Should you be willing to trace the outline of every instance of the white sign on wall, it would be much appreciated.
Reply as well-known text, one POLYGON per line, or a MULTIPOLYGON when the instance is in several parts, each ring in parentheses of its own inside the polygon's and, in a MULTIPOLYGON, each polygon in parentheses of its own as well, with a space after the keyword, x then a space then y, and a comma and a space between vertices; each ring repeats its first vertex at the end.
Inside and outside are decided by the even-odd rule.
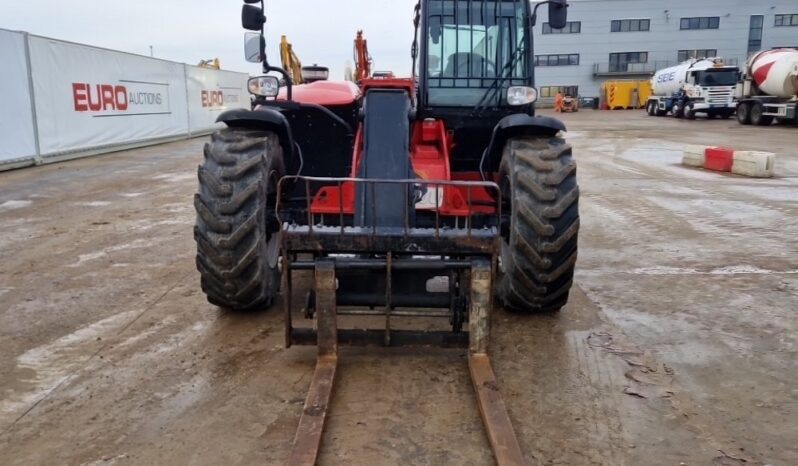
POLYGON ((25 33, 0 30, 0 54, 3 69, 0 73, 0 87, 3 93, 2 109, 0 112, 0 163, 28 159, 33 159, 36 155, 36 147, 31 98, 29 90, 29 79, 25 49, 25 33))
POLYGON ((187 111, 185 103, 186 88, 183 65, 176 63, 38 37, 30 37, 31 62, 41 153, 44 157, 87 149, 179 135, 187 133, 187 111))
POLYGON ((190 128, 191 132, 202 131, 219 126, 214 122, 223 111, 238 108, 250 108, 249 94, 246 85, 246 81, 240 73, 213 70, 190 66, 186 66, 186 72, 190 128))
POLYGON ((0 72, 0 87, 4 92, 3 108, 0 117, 0 168, 18 166, 17 161, 30 164, 113 150, 119 147, 128 147, 155 143, 168 139, 202 133, 220 126, 215 123, 219 114, 228 109, 250 107, 246 74, 200 68, 183 64, 0 29, 0 58, 4 67, 0 72))

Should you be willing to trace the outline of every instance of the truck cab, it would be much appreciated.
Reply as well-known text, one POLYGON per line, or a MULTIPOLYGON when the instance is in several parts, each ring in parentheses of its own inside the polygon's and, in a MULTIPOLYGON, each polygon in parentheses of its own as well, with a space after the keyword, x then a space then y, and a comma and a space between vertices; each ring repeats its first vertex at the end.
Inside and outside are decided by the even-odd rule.
POLYGON ((647 105, 648 113, 653 116, 663 116, 670 112, 676 118, 694 119, 697 114, 703 113, 709 118, 721 117, 728 118, 735 114, 737 104, 735 97, 737 83, 740 75, 739 68, 725 65, 721 58, 711 59, 692 59, 677 66, 658 71, 651 80, 653 93, 647 105))

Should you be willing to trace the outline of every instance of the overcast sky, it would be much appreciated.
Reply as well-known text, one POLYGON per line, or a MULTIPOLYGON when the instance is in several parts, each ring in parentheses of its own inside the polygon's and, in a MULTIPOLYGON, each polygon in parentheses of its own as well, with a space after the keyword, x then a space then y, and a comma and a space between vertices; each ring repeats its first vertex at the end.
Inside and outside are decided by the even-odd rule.
MULTIPOLYGON (((223 69, 258 73, 258 65, 246 63, 243 58, 243 30, 240 23, 240 10, 243 2, 238 0, 0 0, 0 28, 25 31, 43 36, 147 55, 153 45, 155 57, 193 64, 203 59, 219 57, 223 69)), ((413 35, 412 16, 416 0, 267 0, 267 45, 270 61, 279 66, 279 40, 281 34, 286 34, 304 65, 318 64, 330 67, 333 79, 341 79, 347 62, 352 62, 353 40, 358 29, 364 29, 377 70, 390 70, 402 75, 410 74, 410 47, 413 35)))

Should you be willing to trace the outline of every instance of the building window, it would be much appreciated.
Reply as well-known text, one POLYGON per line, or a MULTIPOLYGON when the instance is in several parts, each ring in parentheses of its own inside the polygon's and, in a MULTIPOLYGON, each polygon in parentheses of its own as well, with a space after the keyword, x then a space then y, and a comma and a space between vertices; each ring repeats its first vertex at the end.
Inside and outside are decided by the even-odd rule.
POLYGON ((621 20, 611 20, 611 32, 629 32, 650 31, 650 19, 623 19, 621 20))
POLYGON ((691 17, 689 18, 681 18, 680 29, 683 30, 712 29, 718 29, 719 25, 720 17, 691 17))
POLYGON ((551 55, 535 55, 535 66, 568 66, 579 65, 580 59, 580 54, 555 54, 551 55))
POLYGON ((752 15, 750 18, 750 22, 748 46, 748 54, 750 55, 759 51, 762 47, 762 43, 764 19, 764 15, 752 15))
POLYGON ((776 14, 775 17, 775 26, 779 27, 786 26, 798 26, 798 14, 776 14))
POLYGON ((557 93, 562 93, 563 96, 568 96, 575 97, 579 95, 578 90, 578 86, 544 86, 539 89, 541 97, 545 98, 550 97, 556 97, 557 93))
POLYGON ((713 49, 697 49, 695 50, 679 50, 678 55, 678 60, 680 63, 688 60, 694 58, 698 59, 709 58, 713 58, 717 57, 717 50, 713 49))
POLYGON ((566 26, 562 29, 552 29, 549 23, 543 23, 542 30, 542 34, 576 34, 581 33, 581 22, 578 21, 574 22, 567 22, 566 26))
POLYGON ((648 52, 625 52, 621 53, 610 53, 609 64, 609 72, 625 72, 629 71, 629 65, 631 64, 648 63, 648 52))

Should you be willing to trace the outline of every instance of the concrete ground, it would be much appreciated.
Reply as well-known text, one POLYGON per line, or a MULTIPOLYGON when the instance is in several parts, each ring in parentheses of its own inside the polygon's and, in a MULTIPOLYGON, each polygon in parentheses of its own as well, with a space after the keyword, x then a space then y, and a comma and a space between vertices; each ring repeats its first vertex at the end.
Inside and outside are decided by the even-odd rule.
MULTIPOLYGON (((519 316, 496 310, 492 353, 495 370, 524 452, 531 464, 595 465, 798 465, 798 128, 745 128, 732 121, 689 121, 647 117, 641 112, 583 112, 564 116, 579 165, 583 221, 577 279, 570 304, 557 316, 519 316), (680 167, 680 146, 685 143, 718 144, 777 152, 777 179, 756 180, 680 167)), ((282 348, 282 317, 277 310, 241 315, 224 313, 205 302, 194 266, 192 198, 203 139, 0 174, 0 465, 282 464, 289 450, 313 368, 314 348, 282 348)), ((342 351, 337 390, 322 448, 321 465, 481 465, 493 462, 471 388, 462 350, 350 349, 342 351)))

